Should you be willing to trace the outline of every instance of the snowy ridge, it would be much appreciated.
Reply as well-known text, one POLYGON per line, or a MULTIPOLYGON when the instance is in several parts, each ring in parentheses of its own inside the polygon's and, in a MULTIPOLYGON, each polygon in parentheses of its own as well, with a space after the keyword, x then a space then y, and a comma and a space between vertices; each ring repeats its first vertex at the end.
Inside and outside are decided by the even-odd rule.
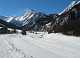
POLYGON ((80 1, 72 1, 70 5, 69 3, 69 6, 65 8, 62 12, 59 13, 59 15, 63 14, 63 13, 68 11, 75 5, 79 3, 80 3, 80 1))

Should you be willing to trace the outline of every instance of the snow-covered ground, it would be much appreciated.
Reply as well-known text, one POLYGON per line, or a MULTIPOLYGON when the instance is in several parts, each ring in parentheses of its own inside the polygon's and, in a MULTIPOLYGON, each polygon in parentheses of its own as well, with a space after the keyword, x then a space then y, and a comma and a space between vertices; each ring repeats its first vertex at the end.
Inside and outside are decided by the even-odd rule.
POLYGON ((49 33, 43 32, 31 33, 27 32, 27 35, 15 34, 4 34, 2 35, 1 33, 0 38, 0 58, 80 58, 80 37, 70 36, 63 35, 58 33, 54 34, 56 33, 47 34, 49 33))

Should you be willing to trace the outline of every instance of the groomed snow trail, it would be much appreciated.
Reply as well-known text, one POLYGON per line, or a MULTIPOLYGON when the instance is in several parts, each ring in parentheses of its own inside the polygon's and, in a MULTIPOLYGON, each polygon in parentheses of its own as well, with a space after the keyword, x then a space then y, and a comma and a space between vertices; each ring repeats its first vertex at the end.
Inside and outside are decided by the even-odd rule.
POLYGON ((10 34, 0 35, 0 58, 80 58, 80 37, 70 36, 63 35, 58 33, 54 34, 56 33, 47 34, 46 32, 42 32, 32 33, 27 32, 27 35, 24 35, 24 36, 20 34, 10 34))

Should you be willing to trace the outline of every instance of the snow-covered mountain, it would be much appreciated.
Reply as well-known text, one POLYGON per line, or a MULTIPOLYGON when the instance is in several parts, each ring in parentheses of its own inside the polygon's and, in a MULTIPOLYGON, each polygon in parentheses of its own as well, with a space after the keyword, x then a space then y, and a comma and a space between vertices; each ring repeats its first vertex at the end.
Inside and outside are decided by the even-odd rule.
POLYGON ((0 23, 2 23, 3 24, 4 23, 5 24, 4 22, 8 23, 10 26, 10 24, 15 26, 21 28, 25 26, 26 27, 31 27, 36 24, 36 23, 39 19, 40 17, 44 17, 46 15, 41 12, 34 10, 28 10, 28 12, 27 10, 23 16, 0 16, 0 21, 1 19, 0 23), (3 23, 1 22, 3 21, 3 23))

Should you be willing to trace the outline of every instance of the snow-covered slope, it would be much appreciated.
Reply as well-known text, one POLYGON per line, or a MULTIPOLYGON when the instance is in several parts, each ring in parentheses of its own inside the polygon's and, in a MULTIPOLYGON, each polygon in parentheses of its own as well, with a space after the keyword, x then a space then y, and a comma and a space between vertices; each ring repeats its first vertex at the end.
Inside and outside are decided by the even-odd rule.
POLYGON ((80 1, 78 0, 74 0, 67 6, 69 7, 66 7, 63 11, 59 13, 59 15, 63 14, 63 13, 68 11, 75 5, 80 3, 80 1))
POLYGON ((20 34, 12 34, 0 35, 0 58, 80 58, 80 37, 68 36, 57 33, 55 34, 56 33, 48 34, 43 32, 31 33, 27 32, 27 35, 24 36, 20 34))

